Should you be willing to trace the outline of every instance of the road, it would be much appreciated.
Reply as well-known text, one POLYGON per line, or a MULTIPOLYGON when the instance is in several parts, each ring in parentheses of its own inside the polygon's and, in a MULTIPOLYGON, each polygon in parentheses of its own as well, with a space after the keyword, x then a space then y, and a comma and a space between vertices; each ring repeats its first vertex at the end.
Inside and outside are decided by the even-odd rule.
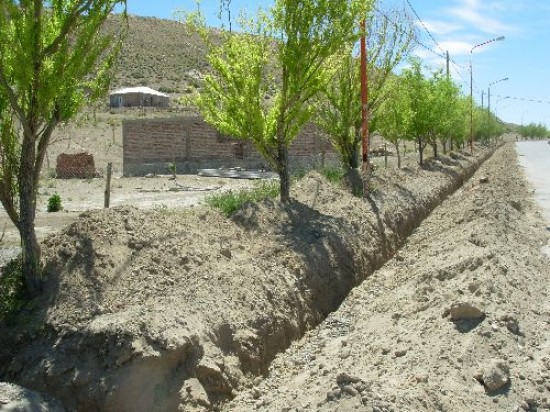
MULTIPOLYGON (((544 217, 548 225, 546 229, 550 230, 550 144, 546 141, 525 141, 516 143, 516 149, 518 153, 520 165, 524 168, 526 176, 535 189, 534 194, 534 198, 541 208, 544 217)), ((550 244, 543 249, 550 256, 550 244)))

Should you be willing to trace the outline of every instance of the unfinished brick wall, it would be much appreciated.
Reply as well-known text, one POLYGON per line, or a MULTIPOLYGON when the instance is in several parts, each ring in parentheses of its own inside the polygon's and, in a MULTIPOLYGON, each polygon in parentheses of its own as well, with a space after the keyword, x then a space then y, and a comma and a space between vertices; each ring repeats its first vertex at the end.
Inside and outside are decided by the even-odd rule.
MULTIPOLYGON (((169 173, 168 164, 175 162, 178 173, 195 173, 201 168, 240 167, 248 169, 269 169, 269 167, 250 141, 244 142, 222 135, 198 116, 189 116, 179 118, 124 121, 123 126, 123 176, 140 176, 150 173, 164 174, 169 173)), ((327 140, 314 125, 308 125, 291 146, 289 154, 291 168, 307 168, 320 165, 324 161, 331 161, 336 157, 327 140)))
POLYGON ((79 153, 75 154, 61 154, 57 156, 56 167, 56 177, 62 179, 69 179, 73 178, 84 179, 98 177, 99 175, 95 167, 93 155, 86 153, 79 153))

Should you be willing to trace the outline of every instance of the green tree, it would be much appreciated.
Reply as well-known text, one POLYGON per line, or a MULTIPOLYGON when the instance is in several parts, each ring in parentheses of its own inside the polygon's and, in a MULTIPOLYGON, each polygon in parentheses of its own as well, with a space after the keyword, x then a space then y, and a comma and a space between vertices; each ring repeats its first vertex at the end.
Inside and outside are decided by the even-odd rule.
POLYGON ((468 136, 470 129, 469 121, 470 105, 469 98, 463 95, 459 95, 453 104, 450 109, 449 118, 450 118, 449 125, 448 135, 450 142, 450 149, 453 150, 455 146, 458 147, 464 143, 468 136))
POLYGON ((434 158, 438 156, 438 142, 442 145, 445 153, 446 151, 446 145, 457 124, 459 113, 457 112, 460 95, 460 89, 449 77, 444 74, 442 70, 432 71, 432 75, 428 81, 429 105, 430 108, 429 113, 427 141, 432 146, 434 158))
POLYGON ((412 115, 405 139, 416 142, 418 148, 419 158, 419 164, 423 165, 424 155, 424 150, 429 141, 427 137, 430 132, 432 117, 430 105, 431 101, 429 80, 423 75, 421 63, 419 59, 415 58, 411 60, 411 65, 403 71, 402 76, 403 80, 402 84, 403 88, 402 92, 407 94, 408 99, 412 115))
MULTIPOLYGON (((335 67, 335 74, 333 78, 322 91, 318 105, 317 122, 330 137, 331 142, 336 151, 340 154, 346 174, 358 168, 359 152, 361 141, 360 63, 358 58, 354 57, 351 48, 343 54, 332 60, 335 67)), ((377 108, 388 98, 389 90, 385 85, 392 71, 412 49, 412 42, 416 36, 415 26, 407 14, 403 11, 396 9, 388 12, 377 12, 369 14, 367 21, 368 76, 369 98, 368 108, 371 121, 371 129, 375 128, 377 108)))
POLYGON ((388 97, 381 105, 376 115, 376 131, 386 140, 392 143, 395 148, 398 161, 398 168, 401 168, 401 163, 400 142, 405 139, 410 129, 413 118, 413 114, 408 94, 402 92, 402 79, 396 76, 391 79, 388 83, 388 97))
POLYGON ((290 184, 288 158, 288 147, 312 116, 311 100, 321 90, 331 77, 332 67, 328 63, 331 57, 353 44, 359 37, 358 25, 360 17, 366 14, 373 0, 350 0, 342 1, 318 0, 276 0, 273 8, 267 13, 260 13, 254 21, 239 19, 243 33, 221 32, 219 42, 211 41, 203 19, 198 12, 187 15, 187 22, 199 29, 208 47, 208 57, 213 71, 205 78, 205 84, 196 103, 204 118, 221 132, 239 139, 251 139, 259 151, 280 175, 281 202, 290 201, 290 184))
POLYGON ((40 249, 34 228, 37 187, 47 146, 57 125, 70 119, 79 112, 86 101, 100 96, 106 91, 109 81, 109 73, 120 44, 110 36, 102 35, 100 29, 105 20, 118 4, 125 6, 125 0, 26 0, 0 0, 0 108, 0 200, 8 215, 18 229, 21 237, 23 253, 23 269, 27 291, 31 294, 37 294, 41 287, 40 249))

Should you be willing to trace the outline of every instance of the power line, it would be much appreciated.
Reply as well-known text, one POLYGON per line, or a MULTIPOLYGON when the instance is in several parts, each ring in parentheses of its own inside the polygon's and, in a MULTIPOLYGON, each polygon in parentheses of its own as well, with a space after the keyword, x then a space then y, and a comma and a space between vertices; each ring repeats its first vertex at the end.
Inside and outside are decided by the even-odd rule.
MULTIPOLYGON (((439 49, 442 52, 440 53, 433 50, 429 47, 417 40, 413 41, 417 44, 423 48, 429 51, 440 58, 447 59, 447 52, 443 50, 443 49, 427 27, 415 9, 412 5, 409 0, 406 1, 408 5, 430 38, 439 49)), ((460 68, 465 68, 452 59, 448 59, 452 65, 454 70, 462 80, 464 84, 468 83, 466 79, 463 76, 459 69, 460 68)), ((379 10, 375 8, 375 10, 382 14, 379 10)))
POLYGON ((494 95, 494 97, 503 98, 512 100, 528 102, 544 104, 550 104, 550 101, 538 99, 531 99, 519 97, 510 96, 494 95))
MULTIPOLYGON (((414 43, 424 49, 436 56, 443 59, 447 59, 447 53, 443 51, 441 47, 429 31, 424 25, 416 12, 409 2, 409 5, 424 28, 430 36, 432 40, 438 47, 442 51, 440 53, 432 49, 428 46, 419 40, 415 38, 412 39, 413 43, 414 43)), ((389 22, 394 25, 394 27, 402 33, 405 33, 405 31, 401 29, 398 23, 393 20, 384 12, 379 9, 375 6, 372 6, 374 10, 383 17, 389 22)), ((460 71, 460 68, 467 70, 467 68, 457 63, 452 59, 448 59, 452 63, 452 67, 456 73, 461 79, 464 84, 468 84, 468 81, 464 77, 460 71)))
MULTIPOLYGON (((441 54, 436 51, 435 51, 428 46, 416 39, 412 39, 413 42, 418 45, 435 55, 442 58, 446 58, 445 53, 441 54)), ((373 7, 375 11, 385 18, 388 21, 394 25, 396 29, 400 30, 401 32, 406 34, 404 30, 400 29, 400 28, 399 24, 394 21, 385 13, 381 11, 377 8, 373 7)))
POLYGON ((441 48, 441 47, 435 38, 431 33, 425 24, 416 11, 412 5, 409 0, 405 0, 424 29, 427 33, 431 39, 436 45, 443 54, 447 53, 441 48))

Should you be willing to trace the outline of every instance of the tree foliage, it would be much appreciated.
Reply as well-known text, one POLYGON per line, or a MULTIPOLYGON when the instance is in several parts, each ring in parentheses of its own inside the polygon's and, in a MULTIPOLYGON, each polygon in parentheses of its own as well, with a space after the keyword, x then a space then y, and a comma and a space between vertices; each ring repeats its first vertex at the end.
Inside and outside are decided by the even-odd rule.
POLYGON ((401 85, 402 81, 399 77, 395 76, 390 79, 387 86, 388 92, 388 98, 384 100, 376 114, 375 120, 376 130, 386 140, 392 143, 395 147, 398 160, 398 168, 401 168, 401 161, 400 142, 407 139, 410 135, 409 131, 413 120, 413 114, 409 94, 402 92, 401 85))
POLYGON ((424 72, 420 60, 413 59, 408 67, 398 76, 394 76, 388 84, 389 99, 383 103, 375 119, 376 131, 396 146, 398 157, 398 164, 400 165, 399 141, 407 140, 415 142, 418 148, 420 165, 424 161, 424 149, 429 145, 433 148, 434 156, 438 155, 438 145, 446 149, 448 141, 452 146, 461 144, 466 137, 468 128, 469 100, 463 96, 458 86, 440 70, 432 71, 427 76, 424 72))
POLYGON ((26 1, 0 0, 0 138, 0 200, 7 213, 20 232, 23 248, 23 268, 27 290, 37 292, 40 284, 40 251, 34 228, 37 186, 46 150, 55 127, 75 116, 86 102, 99 97, 108 89, 110 70, 120 45, 113 37, 101 34, 100 27, 118 3, 125 5, 125 0, 30 0, 26 1))
POLYGON ((543 124, 539 123, 529 123, 531 124, 518 126, 518 132, 521 136, 525 138, 536 139, 544 139, 550 137, 550 131, 543 124))
POLYGON ((187 22, 199 30, 207 44, 208 56, 212 69, 198 98, 195 103, 207 121, 222 132, 239 139, 252 140, 259 151, 279 174, 281 187, 280 194, 282 201, 289 201, 289 182, 288 147, 313 114, 311 100, 321 90, 331 77, 333 68, 327 64, 334 55, 351 46, 358 38, 358 16, 365 15, 372 1, 351 0, 338 2, 327 0, 276 0, 274 6, 269 12, 261 13, 254 19, 239 18, 240 33, 221 31, 221 42, 215 43, 209 39, 209 32, 200 13, 189 13, 186 18, 187 22))
MULTIPOLYGON (((345 169, 354 169, 358 167, 358 156, 361 143, 361 105, 360 64, 359 59, 354 56, 352 50, 348 49, 341 55, 335 56, 331 63, 335 66, 335 73, 333 79, 323 89, 318 103, 317 122, 330 137, 333 146, 340 155, 345 169)), ((387 80, 393 70, 412 49, 412 43, 417 34, 413 22, 405 11, 396 9, 386 12, 371 12, 366 20, 368 81, 369 96, 368 107, 372 130, 376 128, 375 123, 377 118, 376 113, 380 105, 387 99, 395 97, 391 94, 391 88, 386 87, 387 80)))

